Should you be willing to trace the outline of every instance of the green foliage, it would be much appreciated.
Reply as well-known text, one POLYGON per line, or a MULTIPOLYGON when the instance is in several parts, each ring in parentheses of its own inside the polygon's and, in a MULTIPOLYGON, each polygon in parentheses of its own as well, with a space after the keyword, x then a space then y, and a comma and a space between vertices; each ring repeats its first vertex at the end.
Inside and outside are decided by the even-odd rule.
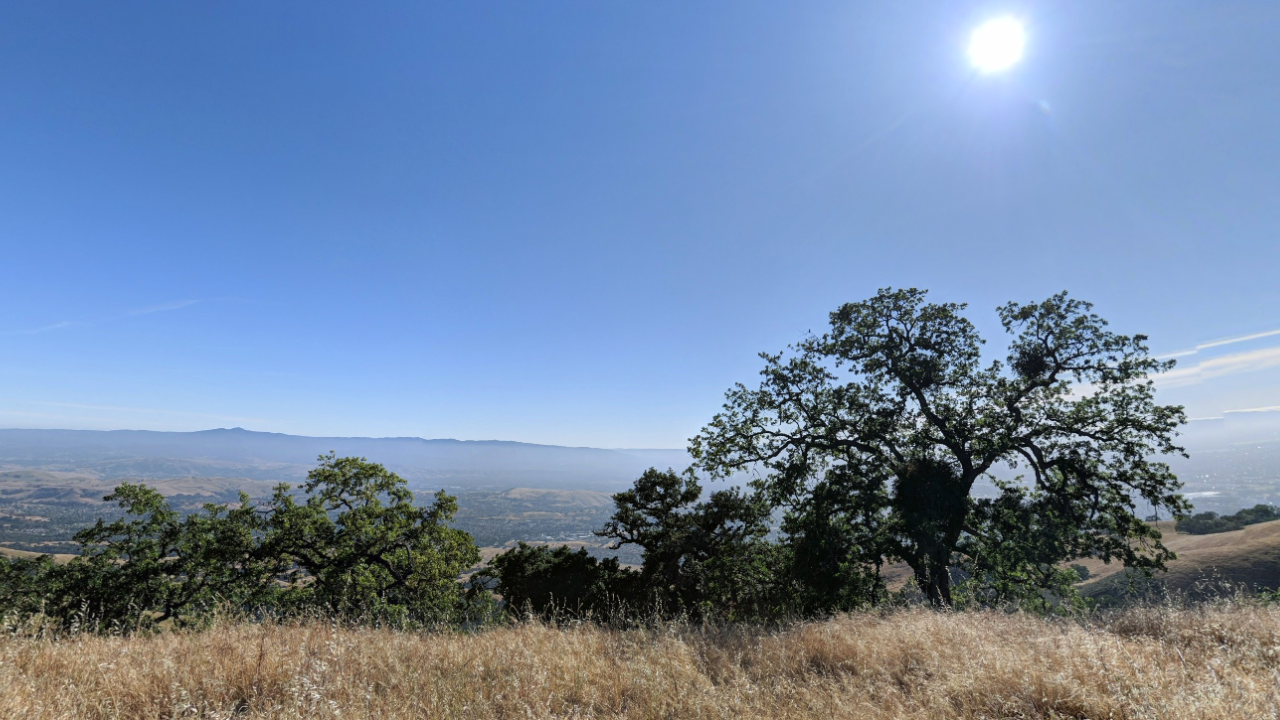
POLYGON ((1179 519, 1175 526, 1177 531, 1197 535, 1218 533, 1238 530, 1248 525, 1280 519, 1280 511, 1274 506, 1259 504, 1251 508, 1243 509, 1232 515, 1220 516, 1213 512, 1200 513, 1186 518, 1179 519))
POLYGON ((37 558, 21 558, 10 561, 0 560, 0 617, 6 613, 22 616, 29 616, 40 612, 51 586, 51 579, 55 564, 51 556, 45 555, 37 558))
POLYGON ((1082 602, 1074 585, 1081 579, 1078 571, 1062 568, 1063 559, 1079 557, 1070 547, 1078 538, 1072 524, 1072 515, 1061 511, 1052 495, 1038 488, 1028 489, 1012 483, 995 482, 1000 493, 997 497, 973 500, 968 525, 983 528, 984 533, 970 532, 961 536, 953 566, 963 578, 964 602, 988 605, 1020 605, 1024 608, 1041 611, 1077 606, 1082 602))
POLYGON ((649 468, 635 483, 632 489, 613 496, 617 510, 597 535, 613 539, 613 549, 631 543, 643 549, 639 596, 651 607, 667 612, 735 620, 755 618, 778 613, 785 591, 780 585, 779 550, 766 542, 770 509, 759 497, 747 495, 736 489, 716 491, 700 503, 701 487, 692 471, 681 474, 649 468))
POLYGON ((1214 512, 1204 512, 1177 521, 1175 527, 1177 531, 1198 535, 1219 533, 1243 529, 1244 523, 1233 516, 1220 516, 1214 512))
MULTIPOLYGON (((508 613, 607 617, 655 612, 710 620, 755 621, 847 611, 890 599, 881 572, 888 562, 909 565, 918 590, 937 606, 1018 606, 1039 611, 1070 611, 1084 606, 1074 586, 1088 575, 1073 559, 1120 560, 1129 578, 1145 579, 1173 558, 1156 529, 1136 515, 1139 503, 1180 516, 1190 508, 1162 455, 1183 452, 1172 440, 1184 418, 1181 407, 1156 405, 1151 376, 1174 365, 1148 356, 1144 336, 1114 335, 1088 305, 1061 293, 1039 303, 1005 305, 997 311, 1010 340, 1005 360, 983 364, 979 335, 959 304, 927 304, 923 290, 887 290, 832 312, 830 331, 803 339, 786 353, 765 354, 760 387, 729 390, 724 408, 690 443, 696 466, 681 473, 648 469, 629 490, 614 495, 615 512, 596 534, 643 551, 639 572, 579 552, 520 544, 473 577, 468 590, 458 578, 481 559, 471 536, 450 526, 457 501, 442 493, 420 508, 401 477, 361 458, 323 456, 302 487, 279 486, 265 505, 210 506, 184 519, 153 489, 125 483, 110 496, 127 514, 119 522, 100 522, 76 535, 84 555, 63 567, 45 559, 7 563, 0 569, 0 609, 45 613, 63 621, 86 614, 116 627, 199 617, 199 609, 220 603, 394 624, 454 622, 483 610, 491 584, 505 597, 508 613), (726 489, 703 496, 697 469, 716 479, 751 471, 751 490, 726 489), (997 467, 1025 468, 1029 475, 1008 483, 993 478, 997 467), (979 478, 995 484, 995 497, 973 495, 979 478)), ((1208 513, 1181 521, 1178 528, 1235 526, 1277 518, 1275 508, 1260 506, 1223 519, 1208 513)))
POLYGON ((844 305, 832 314, 829 332, 804 339, 785 354, 762 354, 765 364, 758 390, 739 385, 729 391, 724 409, 690 443, 698 467, 716 478, 750 470, 759 476, 753 485, 771 505, 786 512, 785 541, 793 548, 805 588, 807 609, 836 608, 877 600, 879 565, 899 560, 911 566, 917 586, 936 605, 953 605, 952 582, 962 580, 966 597, 985 603, 1050 604, 1070 595, 1070 575, 1058 569, 1063 562, 1086 556, 1119 561, 1143 573, 1159 569, 1174 555, 1159 543, 1159 533, 1135 514, 1138 501, 1179 514, 1188 507, 1171 470, 1152 456, 1182 452, 1171 439, 1184 418, 1181 407, 1156 405, 1150 375, 1171 368, 1173 363, 1149 358, 1144 337, 1112 334, 1088 304, 1059 294, 1039 303, 1005 305, 997 312, 1011 340, 1005 362, 982 363, 980 338, 959 304, 927 304, 923 290, 883 290, 870 300, 844 305), (1001 494, 992 500, 972 497, 973 485, 999 465, 1029 469, 1025 482, 997 484, 1001 494))
POLYGON ((613 550, 630 543, 642 548, 643 565, 638 572, 619 567, 616 559, 596 560, 582 550, 521 546, 496 557, 480 576, 493 579, 511 614, 520 615, 528 608, 543 616, 558 614, 606 618, 660 614, 735 621, 769 619, 791 611, 794 592, 788 580, 789 558, 786 549, 767 541, 769 507, 758 498, 733 489, 717 491, 701 502, 702 491, 694 475, 649 469, 627 491, 614 495, 616 511, 597 535, 611 538, 613 550))
POLYGON ((266 557, 283 561, 291 572, 287 589, 281 592, 280 604, 293 609, 318 609, 334 615, 394 622, 441 622, 455 619, 464 609, 465 588, 457 581, 461 573, 479 563, 480 554, 469 534, 447 526, 457 508, 455 499, 440 491, 430 506, 417 507, 403 479, 379 465, 360 458, 337 458, 332 454, 322 457, 320 466, 311 472, 302 488, 308 494, 304 503, 297 503, 288 485, 279 485, 266 510, 265 531, 261 552, 266 557))
POLYGON ((636 573, 620 566, 616 558, 608 558, 602 561, 590 556, 584 548, 575 552, 565 545, 554 549, 544 546, 532 546, 521 541, 516 548, 496 556, 487 568, 473 576, 473 583, 493 580, 510 613, 516 616, 531 612, 545 619, 555 616, 608 618, 625 609, 637 588, 636 573))
POLYGON ((47 600, 46 612, 60 618, 82 611, 103 624, 162 622, 198 605, 209 606, 217 602, 250 603, 261 598, 276 568, 258 553, 255 535, 261 528, 260 518, 245 495, 236 508, 206 504, 204 511, 181 518, 158 492, 141 484, 124 483, 104 499, 118 504, 127 516, 110 524, 100 520, 74 537, 83 550, 80 557, 55 572, 61 592, 47 600))
POLYGON ((840 467, 829 469, 811 489, 788 506, 780 527, 788 562, 783 567, 797 589, 796 610, 802 615, 825 615, 836 612, 845 612, 881 602, 888 596, 881 573, 885 558, 877 551, 889 538, 884 512, 891 500, 884 483, 877 482, 871 468, 859 468, 856 473, 840 467))
POLYGON ((0 563, 0 610, 25 614, 41 613, 62 624, 88 623, 101 628, 130 629, 166 622, 191 622, 216 606, 273 612, 323 611, 326 615, 365 621, 431 623, 461 619, 468 609, 459 575, 479 562, 479 552, 467 534, 446 525, 456 508, 453 498, 440 493, 426 509, 415 506, 403 478, 361 458, 338 458, 324 455, 301 488, 307 495, 300 504, 283 484, 267 504, 256 507, 245 494, 235 506, 207 504, 202 512, 181 517, 157 490, 126 482, 104 499, 117 503, 126 515, 115 522, 100 521, 75 535, 82 554, 63 566, 47 558, 0 563))
POLYGON ((1243 509, 1237 512, 1235 516, 1243 525, 1247 525, 1273 521, 1280 519, 1280 509, 1272 505, 1260 504, 1256 504, 1253 508, 1243 509))

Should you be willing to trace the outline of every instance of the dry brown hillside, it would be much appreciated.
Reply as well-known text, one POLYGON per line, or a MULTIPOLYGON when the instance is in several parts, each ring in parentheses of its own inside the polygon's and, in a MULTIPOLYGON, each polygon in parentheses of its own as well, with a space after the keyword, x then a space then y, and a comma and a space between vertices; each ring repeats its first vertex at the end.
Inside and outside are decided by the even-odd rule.
MULTIPOLYGON (((12 558, 16 559, 21 558, 26 558, 33 559, 39 557, 41 553, 19 550, 0 546, 0 557, 12 558)), ((54 554, 53 557, 56 562, 67 562, 76 556, 68 554, 54 554)))
MULTIPOLYGON (((1179 556, 1170 563, 1168 572, 1159 576, 1159 580, 1170 589, 1185 591, 1202 580, 1213 579, 1251 588, 1259 587, 1274 588, 1280 585, 1280 520, 1247 526, 1241 530, 1205 535, 1175 533, 1172 521, 1159 523, 1165 545, 1179 556)), ((1092 574, 1084 589, 1088 594, 1102 592, 1121 578, 1115 576, 1123 569, 1117 564, 1105 565, 1097 560, 1083 562, 1092 574)))
MULTIPOLYGON (((81 503, 96 506, 121 483, 129 479, 103 478, 86 474, 23 469, 10 469, 0 473, 0 498, 8 503, 31 502, 81 503)), ((143 482, 167 495, 187 495, 213 498, 229 495, 233 498, 237 492, 243 490, 257 496, 270 494, 272 483, 236 478, 212 477, 174 477, 159 479, 133 479, 132 482, 143 482)))

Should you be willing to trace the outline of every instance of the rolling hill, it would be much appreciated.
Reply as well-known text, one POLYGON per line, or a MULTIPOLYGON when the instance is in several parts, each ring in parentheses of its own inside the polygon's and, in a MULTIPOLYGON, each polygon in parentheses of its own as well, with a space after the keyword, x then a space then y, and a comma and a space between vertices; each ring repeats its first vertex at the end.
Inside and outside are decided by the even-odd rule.
MULTIPOLYGON (((1169 571, 1154 578, 1158 585, 1173 591, 1195 595, 1211 591, 1221 584, 1274 588, 1280 585, 1280 521, 1255 524, 1236 531, 1204 535, 1192 535, 1174 532, 1172 521, 1158 523, 1164 536, 1164 544, 1177 554, 1177 559, 1169 563, 1169 571)), ((1097 560, 1082 562, 1090 570, 1090 579, 1081 587, 1085 595, 1101 599, 1114 599, 1125 592, 1126 578, 1118 564, 1106 565, 1097 560)))

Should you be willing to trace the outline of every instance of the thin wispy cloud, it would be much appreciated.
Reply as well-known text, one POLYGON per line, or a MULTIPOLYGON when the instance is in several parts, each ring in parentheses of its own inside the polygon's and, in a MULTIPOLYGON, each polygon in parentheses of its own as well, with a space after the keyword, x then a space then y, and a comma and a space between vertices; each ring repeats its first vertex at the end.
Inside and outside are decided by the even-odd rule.
POLYGON ((188 299, 135 309, 128 312, 129 316, 136 316, 181 309, 195 304, 201 302, 201 300, 195 299, 188 299))
POLYGON ((20 331, 23 334, 39 334, 53 331, 69 327, 75 324, 70 321, 62 321, 37 328, 20 331))
POLYGON ((1249 408, 1236 409, 1224 411, 1224 414, 1229 413, 1263 413, 1280 411, 1280 405, 1276 405, 1272 406, 1268 406, 1249 408))
POLYGON ((30 335, 41 334, 67 328, 72 326, 76 323, 69 321, 62 321, 55 323, 39 327, 1 333, 0 335, 14 336, 19 335, 30 335))
POLYGON ((1163 354, 1155 356, 1156 359, 1171 359, 1181 357, 1189 356, 1197 354, 1198 350, 1186 350, 1163 354))
POLYGON ((1212 358, 1187 367, 1179 367, 1154 377, 1155 382, 1162 387, 1178 387, 1198 384, 1210 379, 1280 366, 1280 347, 1271 347, 1212 358))
POLYGON ((178 310, 202 303, 230 302, 247 303, 252 301, 234 297, 210 298, 184 299, 137 308, 123 312, 117 311, 110 314, 101 314, 96 317, 82 318, 75 321, 65 320, 38 327, 6 331, 0 330, 0 337, 12 337, 43 334, 73 327, 90 328, 113 324, 132 317, 137 317, 178 310))
POLYGON ((1178 351, 1156 356, 1160 359, 1166 359, 1189 356, 1196 354, 1201 350, 1260 339, 1276 336, 1280 336, 1280 329, 1266 331, 1222 339, 1214 340, 1198 344, 1192 349, 1178 351))
POLYGON ((1195 349, 1199 350, 1231 344, 1249 341, 1273 336, 1280 335, 1280 329, 1279 329, 1241 336, 1211 341, 1197 345, 1195 349))

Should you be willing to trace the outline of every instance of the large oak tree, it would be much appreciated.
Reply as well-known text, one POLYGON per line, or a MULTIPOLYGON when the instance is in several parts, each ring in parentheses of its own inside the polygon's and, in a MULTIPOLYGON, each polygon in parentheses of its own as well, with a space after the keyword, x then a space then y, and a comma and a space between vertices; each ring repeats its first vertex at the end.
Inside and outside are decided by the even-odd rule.
POLYGON ((963 577, 995 596, 1031 596, 1064 583, 1061 562, 1091 556, 1147 571, 1161 568, 1173 555, 1160 542, 1159 532, 1140 517, 1139 503, 1183 514, 1188 508, 1175 475, 1157 456, 1182 452, 1173 439, 1185 418, 1181 407, 1158 405, 1151 377, 1174 363, 1149 357, 1144 336, 1114 334, 1088 304, 1062 293, 1037 303, 1008 303, 997 311, 1010 338, 1005 359, 983 362, 982 340, 958 303, 927 303, 925 291, 885 289, 866 301, 846 304, 831 314, 828 332, 804 339, 784 353, 764 355, 763 381, 755 390, 740 384, 728 392, 725 407, 690 443, 699 468, 718 478, 745 471, 757 473, 756 486, 789 516, 783 530, 802 535, 842 526, 844 543, 810 542, 832 572, 876 574, 882 562, 902 561, 910 565, 919 588, 937 605, 951 604, 953 577, 963 577), (996 496, 975 497, 975 483, 986 476, 997 488, 996 496), (992 472, 1012 467, 1020 479, 996 479, 992 472))

